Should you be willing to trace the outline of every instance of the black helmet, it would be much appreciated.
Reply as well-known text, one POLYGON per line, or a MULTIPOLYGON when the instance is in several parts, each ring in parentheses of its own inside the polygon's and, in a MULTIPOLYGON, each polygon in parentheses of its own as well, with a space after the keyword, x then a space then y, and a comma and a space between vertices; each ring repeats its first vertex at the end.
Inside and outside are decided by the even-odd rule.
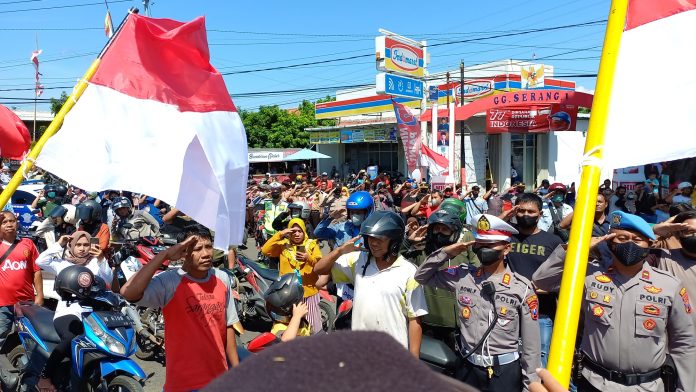
POLYGON ((300 277, 296 272, 281 275, 278 280, 272 283, 264 294, 264 298, 267 310, 273 319, 280 322, 289 322, 294 304, 298 304, 304 299, 304 291, 300 277))
POLYGON ((120 208, 126 207, 127 208, 132 208, 132 204, 130 200, 126 197, 122 196, 114 199, 112 203, 112 209, 115 211, 120 208))
POLYGON ((68 211, 67 208, 62 205, 59 205, 55 207, 54 208, 49 215, 50 218, 64 218, 68 211))
POLYGON ((51 192, 55 192, 57 187, 53 184, 46 184, 43 189, 46 193, 51 192))
POLYGON ((84 201, 77 206, 77 217, 81 220, 86 223, 100 223, 102 218, 102 209, 100 204, 93 200, 89 199, 84 201))
POLYGON ((387 238, 390 240, 389 251, 392 255, 397 255, 402 244, 405 233, 405 224, 402 218, 397 214, 391 211, 378 210, 371 213, 361 225, 360 235, 362 235, 366 246, 369 245, 367 237, 372 237, 387 238))
POLYGON ((65 194, 66 196, 68 190, 66 186, 61 184, 55 186, 55 190, 57 197, 65 197, 65 194))
POLYGON ((428 220, 428 229, 426 239, 425 251, 429 254, 438 249, 444 246, 450 245, 458 241, 463 227, 463 224, 459 216, 453 210, 441 208, 431 214, 428 220), (435 223, 443 224, 452 230, 452 234, 446 237, 440 236, 436 236, 433 231, 435 223))
POLYGON ((54 289, 63 301, 78 299, 84 299, 88 297, 95 282, 95 278, 91 270, 86 267, 79 265, 72 265, 62 270, 55 278, 54 289))

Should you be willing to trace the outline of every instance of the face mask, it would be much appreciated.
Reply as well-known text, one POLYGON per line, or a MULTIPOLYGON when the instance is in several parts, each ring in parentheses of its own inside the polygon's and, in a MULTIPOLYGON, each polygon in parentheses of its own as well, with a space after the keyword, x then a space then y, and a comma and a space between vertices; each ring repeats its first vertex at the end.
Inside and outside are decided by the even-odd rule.
POLYGON ((56 194, 55 192, 48 192, 47 195, 48 198, 55 198, 56 194))
POLYGON ((429 205, 432 207, 438 206, 439 205, 441 201, 439 199, 437 200, 431 200, 429 201, 429 205))
POLYGON ((552 197, 552 201, 555 203, 562 203, 564 199, 564 196, 562 195, 556 195, 552 197))
POLYGON ((538 217, 526 215, 522 215, 524 216, 516 216, 517 223, 520 227, 525 229, 528 228, 536 227, 538 222, 538 217))
POLYGON ((501 257, 502 250, 498 250, 489 248, 480 248, 475 252, 478 258, 482 265, 489 265, 493 264, 498 261, 501 257))
POLYGON ((680 243, 683 249, 688 252, 691 253, 696 253, 696 236, 691 236, 689 237, 685 237, 679 238, 680 243))
POLYGON ((425 250, 427 254, 429 254, 440 248, 450 245, 454 242, 451 239, 452 235, 446 235, 442 233, 433 233, 426 239, 426 243, 425 250))
POLYGON ((364 215, 360 214, 353 214, 350 219, 351 223, 356 227, 359 228, 363 222, 365 218, 364 215))
POLYGON ((643 248, 632 242, 627 242, 625 243, 614 243, 611 249, 612 253, 616 256, 620 263, 626 266, 631 266, 636 264, 640 262, 648 256, 649 250, 648 248, 643 248))
POLYGON ((279 199, 281 197, 281 193, 279 192, 272 192, 271 195, 272 198, 275 199, 279 199))

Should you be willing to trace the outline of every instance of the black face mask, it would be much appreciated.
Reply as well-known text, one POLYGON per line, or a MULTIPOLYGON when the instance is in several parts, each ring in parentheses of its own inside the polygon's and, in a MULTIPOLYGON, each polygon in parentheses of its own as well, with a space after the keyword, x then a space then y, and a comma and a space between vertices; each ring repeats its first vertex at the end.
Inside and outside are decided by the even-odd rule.
POLYGON ((520 216, 516 216, 517 223, 520 228, 527 229, 536 227, 539 219, 539 217, 532 216, 528 215, 524 215, 520 216))
POLYGON ((684 250, 690 253, 695 254, 696 252, 696 236, 691 236, 689 237, 680 237, 679 240, 681 245, 684 250))
POLYGON ((480 248, 476 250, 476 254, 478 258, 482 265, 489 265, 493 264, 498 261, 501 257, 502 250, 498 250, 489 248, 480 248))
POLYGON ((433 233, 427 236, 426 241, 425 250, 426 254, 430 254, 436 250, 454 243, 451 239, 452 235, 446 235, 442 233, 433 233))
POLYGON ((626 266, 631 266, 637 264, 641 262, 647 257, 649 253, 649 249, 641 247, 636 244, 632 242, 628 242, 624 243, 613 243, 611 249, 612 253, 616 256, 620 263, 626 266))
POLYGON ((272 199, 279 199, 281 197, 281 193, 279 192, 272 192, 271 195, 272 199))

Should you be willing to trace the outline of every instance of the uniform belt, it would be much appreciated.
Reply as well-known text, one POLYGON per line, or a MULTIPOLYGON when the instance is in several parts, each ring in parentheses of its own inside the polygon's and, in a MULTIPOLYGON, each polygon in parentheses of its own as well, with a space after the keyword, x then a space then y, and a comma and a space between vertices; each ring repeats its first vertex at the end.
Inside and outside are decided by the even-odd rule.
POLYGON ((584 356, 582 361, 585 366, 607 380, 621 384, 625 386, 631 386, 638 385, 656 380, 661 377, 662 369, 660 368, 643 373, 630 374, 608 369, 596 363, 585 356, 584 356))
POLYGON ((488 356, 484 355, 474 354, 470 355, 467 359, 470 363, 477 366, 484 367, 499 365, 505 365, 513 362, 519 359, 519 352, 511 352, 505 354, 488 356))

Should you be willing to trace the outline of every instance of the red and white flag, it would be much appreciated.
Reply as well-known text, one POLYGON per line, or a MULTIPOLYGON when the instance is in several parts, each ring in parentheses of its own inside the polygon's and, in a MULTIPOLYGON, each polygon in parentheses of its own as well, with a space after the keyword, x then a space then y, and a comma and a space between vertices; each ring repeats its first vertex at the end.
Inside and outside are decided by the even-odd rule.
POLYGON ((422 144, 421 137, 421 130, 417 119, 406 106, 392 99, 395 115, 397 122, 397 126, 402 142, 407 163, 409 177, 420 180, 421 174, 417 167, 422 144))
POLYGON ((630 0, 627 11, 626 23, 621 39, 609 106, 604 145, 605 169, 613 169, 696 156, 696 104, 691 93, 696 89, 696 73, 689 71, 690 65, 696 62, 693 40, 696 35, 696 0, 630 0))
POLYGON ((40 84, 40 78, 41 74, 39 71, 39 60, 38 56, 42 53, 42 50, 38 49, 33 51, 31 55, 30 60, 33 64, 35 69, 35 95, 38 97, 42 95, 44 86, 40 84))
POLYGON ((132 13, 108 50, 82 96, 67 116, 61 130, 47 142, 36 162, 39 166, 84 189, 92 191, 119 189, 145 194, 165 201, 215 231, 215 247, 226 249, 228 245, 241 243, 245 218, 245 194, 248 165, 247 141, 243 125, 220 73, 211 65, 203 16, 186 23, 166 19, 153 19, 132 13))
POLYGON ((440 176, 448 174, 448 168, 449 162, 447 158, 439 154, 425 145, 424 143, 421 147, 421 166, 428 166, 430 176, 440 176))
POLYGON ((104 23, 104 29, 105 35, 110 39, 113 35, 113 26, 112 19, 110 13, 110 12, 107 8, 107 10, 104 23))

